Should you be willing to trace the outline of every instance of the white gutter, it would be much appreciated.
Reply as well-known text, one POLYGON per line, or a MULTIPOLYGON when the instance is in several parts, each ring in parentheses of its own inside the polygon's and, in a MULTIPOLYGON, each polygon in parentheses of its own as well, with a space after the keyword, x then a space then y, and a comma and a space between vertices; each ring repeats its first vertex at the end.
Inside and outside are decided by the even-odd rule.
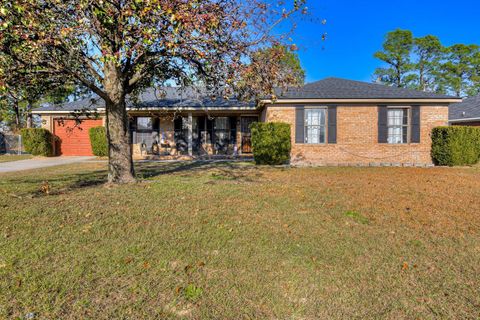
POLYGON ((480 117, 475 117, 477 118, 473 118, 457 119, 449 120, 450 123, 457 122, 465 122, 476 121, 480 121, 480 117))
POLYGON ((248 110, 249 111, 253 111, 257 109, 256 107, 202 107, 200 108, 182 107, 169 108, 167 107, 163 107, 159 108, 127 108, 127 111, 135 112, 156 111, 173 111, 171 112, 180 111, 233 111, 244 111, 248 110))
POLYGON ((269 99, 260 101, 261 104, 278 104, 311 103, 368 103, 422 103, 453 103, 462 102, 462 99, 449 98, 445 99, 426 99, 420 98, 422 99, 283 99, 273 100, 269 99))
MULTIPOLYGON (((210 107, 206 108, 204 107, 200 108, 182 107, 168 108, 170 107, 161 107, 159 108, 126 108, 127 111, 132 112, 138 112, 161 111, 170 111, 174 112, 179 111, 253 111, 257 110, 257 107, 210 107)), ((69 114, 76 113, 81 114, 86 112, 81 110, 80 108, 79 111, 54 110, 46 111, 37 110, 39 111, 32 110, 32 114, 69 114)), ((98 113, 105 113, 105 108, 98 108, 95 110, 90 110, 91 113, 97 112, 98 113)))
MULTIPOLYGON (((58 110, 42 111, 38 111, 32 110, 31 114, 68 114, 77 113, 81 114, 86 112, 79 112, 71 111, 61 110, 63 111, 58 110)), ((92 113, 96 112, 94 111, 90 112, 92 113)))

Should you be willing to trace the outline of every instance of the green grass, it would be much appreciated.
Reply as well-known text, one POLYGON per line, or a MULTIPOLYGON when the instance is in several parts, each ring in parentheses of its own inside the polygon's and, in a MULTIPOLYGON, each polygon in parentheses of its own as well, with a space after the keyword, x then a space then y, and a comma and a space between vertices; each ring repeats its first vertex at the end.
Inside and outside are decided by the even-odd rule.
POLYGON ((365 217, 359 213, 355 211, 349 211, 345 212, 345 214, 346 216, 351 218, 358 223, 363 224, 369 224, 369 219, 365 217))
POLYGON ((480 318, 480 168, 283 168, 261 167, 243 163, 194 163, 144 164, 136 167, 142 182, 124 186, 105 186, 105 163, 87 163, 0 175, 0 318, 23 318, 31 312, 39 319, 219 319, 308 319, 329 318, 388 319, 480 318))
POLYGON ((25 154, 21 155, 0 155, 0 163, 6 162, 10 162, 14 161, 30 159, 34 157, 33 156, 28 154, 25 154))

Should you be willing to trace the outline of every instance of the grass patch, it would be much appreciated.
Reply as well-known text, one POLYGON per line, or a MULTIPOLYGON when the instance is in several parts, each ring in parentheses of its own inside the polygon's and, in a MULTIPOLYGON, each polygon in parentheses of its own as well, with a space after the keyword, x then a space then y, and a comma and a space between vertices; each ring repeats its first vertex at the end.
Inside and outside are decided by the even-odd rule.
POLYGON ((12 155, 6 154, 4 155, 0 155, 0 163, 16 161, 21 160, 25 160, 33 158, 33 156, 28 154, 18 155, 12 155))
POLYGON ((0 319, 17 319, 33 313, 37 319, 139 319, 146 318, 177 319, 254 318, 258 319, 433 318, 477 318, 480 304, 480 200, 480 170, 473 168, 293 168, 258 167, 247 163, 174 162, 136 164, 141 183, 124 186, 106 186, 106 163, 91 162, 0 175, 0 319), (366 222, 370 227, 358 227, 366 222))
POLYGON ((352 218, 355 222, 366 225, 370 222, 368 218, 366 217, 365 217, 356 211, 347 211, 343 214, 346 216, 352 218))
POLYGON ((200 288, 199 288, 193 284, 189 284, 184 290, 184 295, 187 300, 191 301, 195 301, 199 299, 203 292, 204 291, 200 288))

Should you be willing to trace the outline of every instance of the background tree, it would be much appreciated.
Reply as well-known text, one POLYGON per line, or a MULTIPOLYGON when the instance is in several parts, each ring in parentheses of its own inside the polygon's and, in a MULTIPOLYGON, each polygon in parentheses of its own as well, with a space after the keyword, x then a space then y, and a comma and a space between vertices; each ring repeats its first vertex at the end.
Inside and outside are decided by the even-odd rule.
POLYGON ((473 54, 472 59, 472 67, 471 71, 470 78, 472 85, 467 91, 467 95, 472 96, 479 95, 480 93, 480 49, 477 49, 475 53, 473 54))
POLYGON ((446 49, 446 54, 445 61, 441 66, 442 76, 448 90, 457 96, 460 97, 467 95, 470 93, 475 93, 478 89, 478 83, 474 83, 475 77, 475 68, 474 63, 479 51, 479 46, 473 45, 456 44, 451 46, 446 49))
MULTIPOLYGON (((279 34, 276 28, 284 21, 292 19, 299 13, 305 13, 305 0, 278 1, 264 0, 82 0, 0 0, 0 54, 6 55, 30 72, 62 76, 88 88, 105 101, 107 134, 109 145, 109 181, 119 183, 135 181, 126 108, 126 97, 137 94, 146 87, 171 81, 184 86, 193 82, 202 83, 209 89, 225 87, 225 95, 234 92, 254 55, 259 49, 285 42, 290 38, 287 34, 279 34)), ((257 77, 258 83, 254 84, 258 95, 272 93, 270 85, 264 81, 267 77, 257 77)))
POLYGON ((387 67, 375 69, 374 77, 383 83, 390 85, 394 85, 398 87, 406 87, 411 86, 414 76, 410 73, 413 69, 413 65, 411 61, 411 55, 414 42, 412 31, 397 29, 397 30, 387 33, 383 46, 383 50, 375 53, 374 56, 387 64, 387 67))
POLYGON ((12 60, 4 56, 0 56, 0 112, 2 119, 9 127, 15 131, 23 127, 32 127, 32 118, 31 111, 42 103, 60 103, 65 101, 75 88, 72 84, 64 83, 60 79, 40 73, 30 72, 23 72, 20 66, 12 60))
POLYGON ((445 48, 437 37, 430 35, 414 39, 410 30, 396 30, 388 33, 382 50, 373 55, 388 64, 387 68, 379 68, 374 72, 374 77, 384 83, 401 87, 410 87, 418 90, 452 94, 459 97, 480 94, 480 46, 474 45, 456 44, 445 48))
POLYGON ((439 70, 443 55, 443 47, 439 39, 435 36, 431 35, 427 35, 426 37, 414 38, 414 43, 413 52, 416 58, 413 68, 417 76, 416 83, 416 89, 418 90, 434 92, 440 92, 445 90, 439 82, 440 78, 439 70))

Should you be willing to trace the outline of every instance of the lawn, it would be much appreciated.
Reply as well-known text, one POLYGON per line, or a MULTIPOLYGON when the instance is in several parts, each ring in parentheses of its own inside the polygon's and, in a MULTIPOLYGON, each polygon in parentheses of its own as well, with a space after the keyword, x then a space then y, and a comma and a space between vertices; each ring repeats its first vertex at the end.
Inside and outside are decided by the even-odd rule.
POLYGON ((205 163, 145 164, 137 169, 142 181, 134 185, 109 187, 103 184, 106 176, 105 163, 85 163, 27 172, 0 174, 0 318, 22 318, 28 315, 36 319, 210 319, 214 318, 243 319, 366 319, 431 319, 435 318, 478 319, 480 314, 480 168, 271 168, 242 163, 209 164, 205 163))
POLYGON ((33 156, 28 154, 16 155, 14 155, 4 154, 0 155, 0 163, 7 162, 9 162, 21 160, 31 159, 33 156))

